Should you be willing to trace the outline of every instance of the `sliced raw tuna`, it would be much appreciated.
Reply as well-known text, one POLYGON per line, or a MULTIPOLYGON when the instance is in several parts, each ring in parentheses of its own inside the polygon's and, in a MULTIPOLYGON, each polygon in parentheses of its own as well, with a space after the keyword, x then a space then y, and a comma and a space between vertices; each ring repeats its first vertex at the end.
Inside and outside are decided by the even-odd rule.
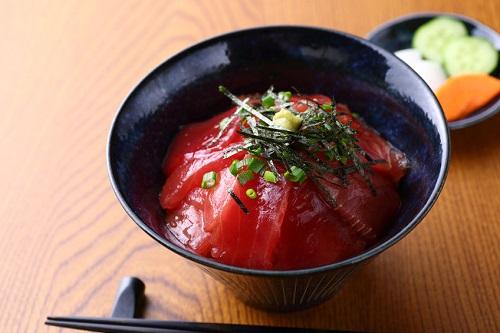
MULTIPOLYGON (((356 136, 360 145, 372 159, 383 159, 386 163, 374 164, 366 173, 375 189, 375 194, 359 173, 348 175, 348 186, 340 185, 339 179, 328 174, 322 175, 321 187, 309 177, 304 183, 290 182, 281 177, 277 183, 268 183, 260 174, 242 186, 228 168, 234 159, 243 160, 247 152, 240 152, 228 158, 224 158, 224 151, 242 145, 243 137, 237 132, 240 125, 237 119, 231 122, 221 137, 212 144, 208 144, 219 132, 219 121, 234 113, 234 108, 209 120, 184 127, 173 141, 165 161, 164 170, 167 179, 160 195, 160 202, 166 213, 166 236, 188 249, 202 256, 230 265, 261 269, 297 269, 324 265, 357 255, 382 236, 386 227, 393 219, 399 208, 400 202, 396 187, 399 180, 404 176, 407 163, 406 157, 350 112, 346 105, 337 104, 338 119, 345 124, 349 123, 357 132, 356 136), (216 185, 207 189, 200 188, 203 175, 214 170, 217 175, 216 185), (254 189, 258 196, 253 200, 245 194, 247 189, 254 189), (229 189, 244 205, 244 210, 230 194, 229 189)), ((332 103, 331 99, 322 95, 292 96, 292 100, 297 111, 304 112, 309 107, 303 101, 325 104, 332 103)), ((251 103, 256 104, 260 100, 255 96, 251 96, 251 103)), ((284 167, 276 163, 281 175, 284 167)), ((332 162, 324 161, 334 166, 339 165, 332 162)))

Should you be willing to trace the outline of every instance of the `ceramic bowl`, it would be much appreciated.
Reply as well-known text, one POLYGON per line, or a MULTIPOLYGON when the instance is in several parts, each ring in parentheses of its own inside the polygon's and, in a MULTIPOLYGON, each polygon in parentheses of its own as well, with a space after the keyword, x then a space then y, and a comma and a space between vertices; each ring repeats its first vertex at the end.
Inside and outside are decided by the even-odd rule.
POLYGON ((360 265, 384 251, 407 235, 425 216, 437 198, 445 180, 449 155, 449 133, 443 113, 433 94, 417 74, 390 53, 360 38, 341 32, 310 27, 277 26, 257 28, 233 32, 210 39, 190 47, 169 58, 150 73, 133 89, 119 109, 111 128, 108 146, 108 167, 112 186, 120 202, 135 223, 164 247, 191 261, 231 289, 241 299, 247 303, 264 309, 281 311, 302 309, 324 301, 333 296, 348 276, 360 265), (248 269, 222 264, 195 254, 180 247, 166 236, 163 212, 159 204, 159 193, 165 180, 162 170, 162 161, 172 139, 182 125, 206 119, 230 107, 228 99, 218 92, 217 88, 220 83, 238 94, 264 91, 272 84, 279 90, 295 87, 305 93, 321 93, 335 97, 337 101, 348 105, 395 146, 406 153, 411 162, 411 169, 400 185, 402 205, 397 217, 379 242, 357 256, 332 264, 308 269, 281 271, 248 269))

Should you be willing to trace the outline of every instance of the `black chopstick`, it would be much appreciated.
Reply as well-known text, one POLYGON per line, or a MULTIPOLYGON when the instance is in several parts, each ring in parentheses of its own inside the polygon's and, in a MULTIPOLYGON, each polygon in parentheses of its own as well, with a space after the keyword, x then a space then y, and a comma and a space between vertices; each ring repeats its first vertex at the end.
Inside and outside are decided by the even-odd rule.
POLYGON ((134 326, 129 326, 121 324, 116 325, 112 324, 102 324, 79 322, 71 322, 57 321, 47 320, 45 323, 46 325, 53 326, 97 332, 116 333, 196 333, 204 333, 200 331, 192 331, 180 330, 161 328, 134 326))
POLYGON ((293 333, 342 333, 347 331, 312 329, 290 328, 281 327, 228 324, 186 322, 138 319, 118 318, 73 317, 48 317, 45 323, 47 325, 69 328, 91 331, 114 333, 218 333, 293 333))

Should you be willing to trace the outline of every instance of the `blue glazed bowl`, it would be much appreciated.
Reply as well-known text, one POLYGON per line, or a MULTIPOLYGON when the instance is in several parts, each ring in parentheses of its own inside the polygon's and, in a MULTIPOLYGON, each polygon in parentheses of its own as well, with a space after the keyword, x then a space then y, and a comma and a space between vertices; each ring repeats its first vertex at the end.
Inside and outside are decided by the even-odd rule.
POLYGON ((306 27, 279 26, 258 28, 234 32, 213 38, 190 47, 168 59, 144 78, 131 92, 119 109, 111 129, 108 146, 108 165, 112 186, 122 206, 139 227, 166 248, 190 260, 234 291, 237 296, 248 304, 270 310, 297 310, 322 302, 334 295, 345 279, 359 266, 396 243, 413 229, 427 213, 437 198, 446 176, 449 154, 449 135, 444 116, 436 99, 425 83, 407 66, 388 52, 360 38, 336 31, 306 27), (178 246, 165 235, 164 214, 159 204, 158 195, 165 180, 161 165, 169 144, 181 125, 206 119, 230 107, 227 99, 218 92, 217 88, 221 83, 236 93, 262 92, 272 84, 278 89, 289 89, 293 86, 305 93, 322 93, 334 96, 339 102, 346 103, 399 149, 405 152, 411 161, 411 169, 400 185, 402 205, 397 217, 379 242, 361 254, 343 261, 315 268, 285 271, 267 271, 228 266, 194 254, 178 246))
MULTIPOLYGON (((394 52, 403 49, 410 48, 414 32, 423 24, 438 16, 450 16, 462 21, 465 25, 470 35, 483 37, 490 41, 494 45, 497 50, 500 50, 500 35, 494 30, 485 25, 480 22, 465 16, 449 13, 418 13, 398 18, 385 23, 376 28, 368 34, 368 40, 377 45, 391 52, 394 52)), ((448 124, 451 130, 465 128, 477 124, 493 116, 500 111, 500 95, 487 104, 465 118, 449 122, 448 124)), ((489 75, 500 78, 500 65, 489 75)))

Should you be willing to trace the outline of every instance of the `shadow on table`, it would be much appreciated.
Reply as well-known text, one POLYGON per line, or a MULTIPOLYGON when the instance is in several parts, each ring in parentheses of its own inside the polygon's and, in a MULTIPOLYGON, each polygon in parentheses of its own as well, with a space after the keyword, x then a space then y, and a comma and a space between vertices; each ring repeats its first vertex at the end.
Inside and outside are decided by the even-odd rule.
MULTIPOLYGON (((360 331, 358 332, 393 331, 408 327, 415 327, 417 319, 415 319, 416 311, 416 304, 408 304, 408 297, 402 294, 410 292, 405 280, 405 274, 398 271, 397 262, 403 258, 395 258, 404 253, 393 253, 392 258, 377 258, 360 268, 333 299, 323 304, 304 311, 287 313, 276 313, 262 312, 249 308, 249 312, 258 311, 255 317, 260 317, 267 323, 274 325, 360 331), (394 266, 391 271, 387 271, 388 266, 394 266), (390 292, 386 293, 389 288, 390 292)), ((424 281, 411 280, 412 290, 424 289, 424 281)), ((406 268, 398 268, 402 270, 406 268)))

